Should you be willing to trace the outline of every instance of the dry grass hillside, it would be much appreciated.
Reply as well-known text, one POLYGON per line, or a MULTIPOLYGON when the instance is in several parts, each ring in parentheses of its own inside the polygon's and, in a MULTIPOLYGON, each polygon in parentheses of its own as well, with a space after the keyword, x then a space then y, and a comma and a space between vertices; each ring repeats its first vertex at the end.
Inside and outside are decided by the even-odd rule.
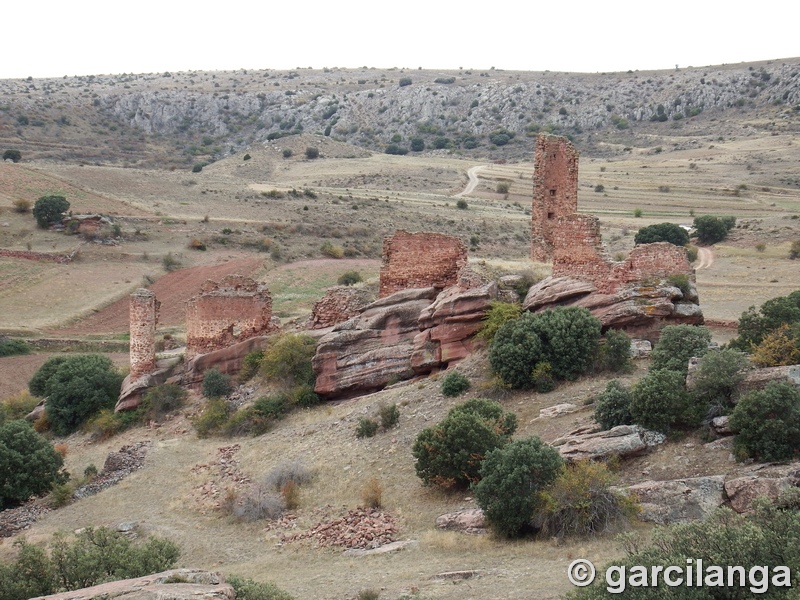
MULTIPOLYGON (((529 262, 533 140, 531 122, 572 134, 581 150, 578 210, 597 215, 611 255, 629 252, 639 227, 665 221, 687 224, 701 214, 734 215, 738 224, 726 241, 709 248, 696 272, 701 306, 707 319, 731 322, 750 306, 800 288, 800 271, 788 255, 791 242, 800 239, 800 131, 797 59, 776 62, 667 72, 586 75, 458 72, 453 73, 348 71, 159 74, 0 83, 0 147, 21 147, 23 161, 0 163, 0 248, 62 254, 82 245, 76 260, 67 265, 0 256, 0 332, 32 339, 64 339, 66 346, 127 339, 127 296, 138 287, 150 286, 164 302, 159 334, 183 335, 183 304, 206 278, 240 271, 268 284, 275 312, 285 325, 304 320, 316 300, 346 271, 358 270, 369 285, 377 282, 384 237, 399 229, 457 234, 470 248, 470 259, 490 273, 547 273, 548 266, 529 262), (120 231, 83 236, 38 229, 30 213, 15 212, 15 202, 51 194, 66 195, 74 211, 110 214, 120 231), (403 144, 421 132, 427 146, 443 134, 461 145, 402 156, 382 152, 397 130, 403 144), (509 144, 491 144, 488 135, 500 127, 517 133, 509 144), (456 204, 474 166, 478 181, 462 209, 456 204), (269 132, 297 130, 295 135, 267 140, 269 132), (703 112, 674 118, 704 100, 703 112), (663 103, 669 119, 649 121, 663 103), (476 136, 477 148, 464 147, 468 135, 476 136), (312 146, 320 152, 315 160, 305 155, 312 146), (210 163, 192 173, 193 162, 210 163), (338 118, 327 137, 323 128, 338 118)), ((108 490, 47 514, 24 534, 41 542, 55 531, 136 520, 143 531, 172 537, 185 549, 180 564, 274 581, 298 598, 350 599, 366 588, 380 590, 382 598, 556 598, 570 590, 564 568, 576 557, 603 562, 622 553, 607 537, 555 544, 548 540, 507 541, 436 531, 435 516, 475 504, 469 493, 447 494, 423 487, 415 475, 410 446, 420 430, 437 422, 457 400, 442 397, 435 375, 358 398, 295 412, 261 437, 198 439, 189 421, 202 402, 198 396, 159 428, 138 427, 99 443, 83 432, 66 438, 68 468, 76 476, 125 444, 152 441, 144 468, 108 490), (399 525, 398 539, 413 541, 399 552, 357 558, 305 541, 282 542, 279 535, 301 532, 360 504, 362 487, 374 476, 383 486, 383 504, 399 525), (291 521, 237 523, 213 508, 228 486, 245 486, 219 468, 219 448, 234 445, 235 472, 256 482, 281 463, 298 460, 314 471, 291 521), (357 420, 392 402, 400 406, 399 426, 369 439, 355 438, 357 420), (475 569, 477 577, 456 582, 434 578, 440 572, 475 569)), ((517 413, 520 435, 537 434, 550 441, 588 421, 592 410, 584 405, 610 378, 602 375, 566 384, 549 394, 517 393, 501 397, 504 407, 517 413), (568 401, 583 407, 578 412, 553 419, 537 419, 540 409, 568 401)), ((696 475, 746 473, 754 467, 729 461, 729 450, 707 448, 699 437, 687 436, 620 467, 622 483, 696 475)), ((47 354, 0 358, 0 397, 22 390, 47 354)), ((483 350, 457 367, 472 380, 471 396, 492 393, 483 350)), ((643 361, 625 380, 638 380, 648 367, 643 361)), ((0 544, 2 558, 13 555, 12 539, 0 544)), ((721 328, 714 335, 723 342, 733 330, 721 328)), ((256 379, 254 397, 269 391, 256 379)), ((125 369, 125 354, 114 354, 115 362, 125 369)))

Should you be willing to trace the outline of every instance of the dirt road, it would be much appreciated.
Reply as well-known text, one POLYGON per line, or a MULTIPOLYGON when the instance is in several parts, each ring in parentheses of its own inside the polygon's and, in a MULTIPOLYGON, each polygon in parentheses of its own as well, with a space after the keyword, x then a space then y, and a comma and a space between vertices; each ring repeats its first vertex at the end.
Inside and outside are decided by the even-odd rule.
POLYGON ((463 191, 455 195, 454 197, 462 197, 469 194, 474 191, 478 184, 479 180, 477 174, 478 172, 486 167, 486 165, 479 165, 471 168, 467 172, 469 180, 467 185, 463 191))

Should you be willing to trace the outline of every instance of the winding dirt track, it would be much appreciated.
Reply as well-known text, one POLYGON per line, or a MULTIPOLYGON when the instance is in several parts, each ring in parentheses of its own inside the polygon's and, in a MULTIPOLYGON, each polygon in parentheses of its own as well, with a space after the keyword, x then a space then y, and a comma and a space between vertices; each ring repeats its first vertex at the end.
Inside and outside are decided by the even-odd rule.
POLYGON ((710 248, 700 247, 698 250, 698 263, 695 270, 707 269, 711 267, 714 263, 714 257, 713 253, 710 248))
POLYGON ((462 197, 471 193, 472 193, 477 186, 479 182, 477 174, 480 170, 484 169, 486 165, 479 165, 470 168, 467 172, 469 180, 467 185, 463 191, 455 195, 454 197, 462 197))

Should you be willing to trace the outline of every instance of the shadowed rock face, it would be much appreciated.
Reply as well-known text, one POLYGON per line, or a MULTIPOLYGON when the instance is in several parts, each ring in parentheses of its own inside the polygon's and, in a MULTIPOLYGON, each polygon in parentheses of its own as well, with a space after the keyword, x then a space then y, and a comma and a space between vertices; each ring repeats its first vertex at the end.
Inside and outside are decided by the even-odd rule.
POLYGON ((315 391, 319 394, 331 398, 378 390, 392 382, 431 372, 466 357, 472 350, 472 338, 479 329, 491 301, 497 297, 497 286, 493 283, 487 283, 474 288, 454 286, 439 293, 433 287, 400 291, 369 305, 359 316, 337 325, 320 339, 313 362, 314 370, 317 377, 315 391))

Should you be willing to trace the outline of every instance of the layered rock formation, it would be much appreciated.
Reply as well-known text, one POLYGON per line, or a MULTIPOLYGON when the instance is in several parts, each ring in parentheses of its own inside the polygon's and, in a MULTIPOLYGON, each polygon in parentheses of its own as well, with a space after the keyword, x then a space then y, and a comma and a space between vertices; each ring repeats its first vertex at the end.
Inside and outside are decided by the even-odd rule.
POLYGON ((653 277, 646 283, 623 284, 611 292, 602 292, 594 283, 579 277, 548 277, 531 287, 523 303, 523 308, 534 312, 559 306, 578 306, 586 308, 601 321, 604 330, 612 328, 625 330, 629 335, 653 341, 657 339, 662 324, 689 324, 698 325, 704 323, 694 282, 689 282, 687 294, 666 279, 653 277))

